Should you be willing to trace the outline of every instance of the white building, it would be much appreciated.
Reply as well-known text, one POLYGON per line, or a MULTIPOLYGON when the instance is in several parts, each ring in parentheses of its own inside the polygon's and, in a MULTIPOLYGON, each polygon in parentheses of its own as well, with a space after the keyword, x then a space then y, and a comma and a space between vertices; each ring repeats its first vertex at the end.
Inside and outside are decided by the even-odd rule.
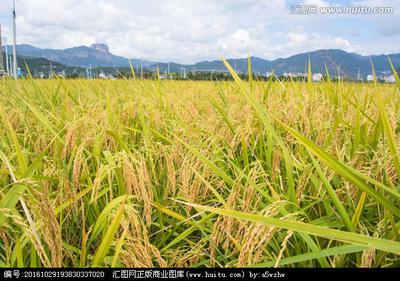
POLYGON ((109 77, 105 75, 106 74, 102 72, 99 74, 99 78, 102 79, 108 79, 109 77))
POLYGON ((114 77, 110 74, 108 74, 108 75, 103 72, 100 72, 100 74, 98 76, 99 79, 109 79, 114 80, 114 77))
POLYGON ((384 79, 385 83, 394 83, 396 82, 395 79, 394 75, 388 75, 390 76, 386 76, 382 79, 384 79))
POLYGON ((374 78, 372 74, 369 74, 367 77, 367 81, 370 82, 374 81, 374 78))
POLYGON ((312 81, 314 82, 318 82, 322 81, 323 75, 320 73, 316 73, 312 75, 312 81))
POLYGON ((307 77, 307 74, 302 73, 298 72, 296 73, 289 72, 291 73, 287 73, 288 78, 289 77, 296 78, 303 77, 307 77))

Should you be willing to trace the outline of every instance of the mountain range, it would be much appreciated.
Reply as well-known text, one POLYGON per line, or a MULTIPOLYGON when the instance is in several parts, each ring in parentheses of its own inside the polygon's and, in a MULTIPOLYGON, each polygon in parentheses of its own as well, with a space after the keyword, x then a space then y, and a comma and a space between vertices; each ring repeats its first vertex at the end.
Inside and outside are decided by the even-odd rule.
MULTIPOLYGON (((325 73, 325 64, 332 75, 340 74, 342 76, 355 78, 359 77, 365 79, 367 75, 371 73, 371 60, 377 73, 381 75, 388 74, 392 71, 388 60, 389 55, 396 69, 400 69, 400 54, 378 55, 365 56, 355 53, 351 53, 338 49, 324 49, 298 54, 285 58, 280 58, 273 60, 268 60, 257 57, 251 57, 253 72, 260 74, 265 74, 274 70, 277 75, 284 75, 284 73, 306 73, 308 60, 310 59, 313 73, 325 73)), ((111 53, 108 46, 104 44, 96 43, 89 46, 82 46, 64 49, 44 49, 26 44, 17 45, 17 52, 18 56, 29 58, 42 58, 56 62, 69 67, 125 67, 129 66, 129 59, 111 53)), ((141 65, 145 71, 155 71, 157 67, 164 73, 169 68, 169 72, 194 71, 227 71, 221 60, 203 61, 192 64, 169 63, 135 59, 131 59, 132 65, 136 68, 141 65)), ((240 73, 246 73, 248 65, 247 58, 241 58, 239 59, 228 59, 228 62, 240 73)), ((12 46, 5 46, 3 49, 7 47, 10 54, 12 46)))
MULTIPOLYGON (((17 45, 17 55, 28 57, 43 58, 61 63, 68 66, 87 67, 91 66, 94 67, 128 66, 130 65, 128 59, 120 56, 113 55, 109 50, 108 46, 104 44, 96 43, 89 46, 81 46, 64 49, 43 49, 27 44, 23 44, 17 45)), ((157 62, 143 61, 144 66, 155 64, 157 62)), ((8 50, 9 54, 12 50, 11 46, 6 46, 8 50)), ((132 63, 138 63, 140 60, 132 60, 132 63)))

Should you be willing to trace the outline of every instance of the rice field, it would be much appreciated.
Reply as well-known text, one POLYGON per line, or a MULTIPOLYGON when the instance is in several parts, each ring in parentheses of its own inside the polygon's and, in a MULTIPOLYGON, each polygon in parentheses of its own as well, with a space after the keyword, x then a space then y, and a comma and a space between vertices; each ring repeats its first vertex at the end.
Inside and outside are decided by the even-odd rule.
POLYGON ((396 84, 331 82, 329 78, 323 83, 240 80, 227 64, 236 81, 226 82, 204 82, 124 79, 120 80, 0 80, 0 267, 400 267, 400 92, 399 79, 396 84))

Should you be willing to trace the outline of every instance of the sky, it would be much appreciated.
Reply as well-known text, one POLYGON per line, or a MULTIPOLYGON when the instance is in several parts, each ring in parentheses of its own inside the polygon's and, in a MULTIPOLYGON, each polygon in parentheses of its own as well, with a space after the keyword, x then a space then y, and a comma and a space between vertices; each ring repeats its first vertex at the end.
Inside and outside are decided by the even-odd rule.
MULTIPOLYGON (((16 0, 17 44, 31 44, 38 47, 62 49, 76 46, 89 45, 95 42, 107 44, 113 54, 131 58, 188 63, 222 58, 246 58, 248 54, 266 59, 274 59, 319 49, 337 48, 366 55, 379 54, 400 53, 400 0, 391 1, 385 0, 261 0, 154 0, 150 1, 136 0, 16 0), (317 5, 317 7, 352 6, 379 7, 393 7, 393 14, 321 14, 295 15, 290 13, 292 5, 317 5)), ((11 42, 11 12, 12 0, 0 0, 0 20, 3 35, 11 42)))

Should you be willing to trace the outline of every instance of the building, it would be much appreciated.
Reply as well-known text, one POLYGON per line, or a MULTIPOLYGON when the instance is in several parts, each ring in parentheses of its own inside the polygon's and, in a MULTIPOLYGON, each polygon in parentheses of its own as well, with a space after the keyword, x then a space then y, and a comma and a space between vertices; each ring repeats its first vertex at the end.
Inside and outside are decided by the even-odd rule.
POLYGON ((374 81, 374 78, 372 74, 369 74, 367 77, 367 81, 370 82, 374 81))
POLYGON ((388 76, 384 76, 383 80, 384 80, 385 83, 395 83, 396 81, 394 75, 390 75, 388 76))
POLYGON ((287 73, 284 73, 287 75, 284 77, 299 78, 303 78, 307 77, 307 74, 298 72, 296 73, 291 72, 287 73))
POLYGON ((114 77, 110 74, 108 74, 108 75, 103 72, 100 72, 100 74, 98 76, 99 79, 114 79, 114 77))
POLYGON ((312 75, 312 81, 315 82, 321 82, 323 78, 323 75, 320 73, 316 73, 312 75))

